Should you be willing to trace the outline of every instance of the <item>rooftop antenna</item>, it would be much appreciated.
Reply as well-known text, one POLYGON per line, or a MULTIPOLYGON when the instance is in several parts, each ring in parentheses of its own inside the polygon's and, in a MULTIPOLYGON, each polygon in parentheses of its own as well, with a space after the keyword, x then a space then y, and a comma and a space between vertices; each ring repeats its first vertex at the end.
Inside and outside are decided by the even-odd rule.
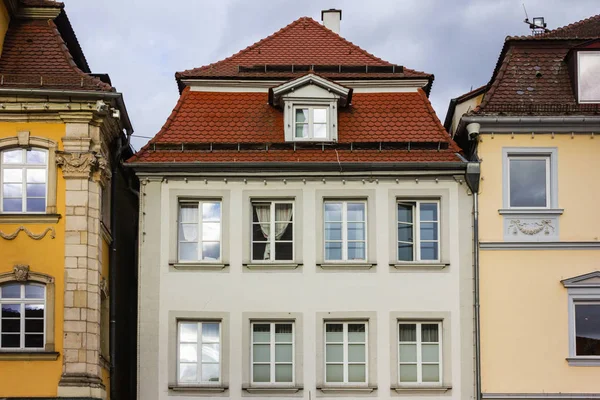
POLYGON ((530 22, 524 3, 522 3, 526 18, 525 17, 524 23, 528 24, 532 31, 532 35, 535 36, 540 35, 544 33, 550 31, 546 27, 547 25, 544 20, 544 17, 534 17, 530 22))

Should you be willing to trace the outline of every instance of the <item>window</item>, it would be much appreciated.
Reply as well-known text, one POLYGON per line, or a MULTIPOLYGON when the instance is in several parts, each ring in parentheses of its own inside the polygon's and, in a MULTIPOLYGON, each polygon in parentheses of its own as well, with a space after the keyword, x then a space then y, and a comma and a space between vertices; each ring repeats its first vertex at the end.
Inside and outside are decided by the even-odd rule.
POLYGON ((43 350, 45 342, 45 286, 40 284, 7 283, 0 286, 0 305, 1 309, 0 320, 0 349, 5 350, 13 350, 34 349, 43 350))
POLYGON ((600 103, 600 83, 598 79, 600 75, 600 52, 596 51, 580 51, 578 54, 578 83, 579 103, 600 103))
POLYGON ((441 323, 423 322, 417 322, 411 323, 402 321, 399 325, 399 345, 398 349, 399 371, 399 380, 400 384, 441 384, 442 380, 441 373, 441 362, 442 358, 441 339, 441 323))
POLYGON ((251 373, 252 379, 252 383, 267 384, 292 384, 294 381, 294 325, 290 322, 272 323, 264 322, 256 322, 252 324, 252 338, 251 361, 252 369, 251 373))
POLYGON ((2 150, 0 159, 2 190, 1 194, 2 202, 2 212, 9 213, 22 213, 26 212, 37 213, 44 213, 46 209, 47 183, 48 182, 47 169, 47 164, 48 154, 46 150, 38 149, 20 149, 2 150))
POLYGON ((600 301, 574 301, 575 321, 575 357, 587 357, 591 356, 596 357, 600 357, 600 301))
POLYGON ((294 109, 294 136, 295 140, 303 140, 301 139, 311 140, 320 139, 327 140, 329 136, 328 131, 328 121, 329 107, 297 106, 294 109))
POLYGON ((179 218, 179 260, 183 262, 204 261, 217 261, 221 259, 221 201, 188 201, 180 203, 179 218))
POLYGON ((509 155, 508 160, 509 172, 508 176, 509 198, 509 207, 514 208, 550 208, 550 155, 509 155))
POLYGON ((180 321, 178 324, 178 383, 187 384, 216 384, 220 383, 221 371, 221 324, 218 322, 208 322, 180 321))
POLYGON ((254 261, 292 261, 294 253, 293 220, 294 206, 293 202, 285 201, 261 201, 259 202, 252 202, 252 228, 251 259, 254 261))
POLYGON ((367 252, 366 227, 366 201, 327 201, 324 203, 325 255, 325 261, 365 261, 367 252))
POLYGON ((397 203, 397 256, 399 261, 435 261, 439 260, 440 246, 439 201, 401 201, 397 203))
POLYGON ((368 375, 367 370, 367 324, 355 322, 327 322, 325 325, 325 382, 337 384, 366 384, 368 375))

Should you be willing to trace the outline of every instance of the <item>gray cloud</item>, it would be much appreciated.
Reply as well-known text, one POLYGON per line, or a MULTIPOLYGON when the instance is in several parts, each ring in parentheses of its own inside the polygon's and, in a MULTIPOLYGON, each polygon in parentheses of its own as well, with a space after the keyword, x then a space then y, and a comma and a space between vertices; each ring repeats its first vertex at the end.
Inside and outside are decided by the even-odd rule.
MULTIPOLYGON (((381 58, 407 67, 432 73, 436 76, 431 96, 432 104, 442 121, 450 99, 488 82, 506 36, 528 34, 521 0, 458 0, 454 1, 432 0, 343 0, 305 0, 301 2, 278 0, 169 0, 106 0, 99 2, 64 0, 72 24, 93 71, 109 73, 114 85, 123 93, 137 135, 152 136, 156 134, 171 112, 179 96, 174 78, 174 72, 208 64, 224 58, 271 34, 301 16, 309 16, 319 21, 321 8, 341 8, 343 12, 341 35, 381 58)), ((549 28, 554 28, 584 19, 598 12, 597 0, 526 0, 528 16, 544 16, 549 28)), ((148 139, 138 138, 133 143, 138 150, 148 139)))

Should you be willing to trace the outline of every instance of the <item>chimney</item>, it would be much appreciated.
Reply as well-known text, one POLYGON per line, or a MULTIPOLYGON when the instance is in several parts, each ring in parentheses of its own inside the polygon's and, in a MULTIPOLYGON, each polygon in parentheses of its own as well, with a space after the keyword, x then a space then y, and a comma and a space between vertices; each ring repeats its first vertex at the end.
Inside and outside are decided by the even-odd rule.
POLYGON ((329 9, 327 10, 322 10, 321 15, 324 26, 329 29, 338 34, 340 34, 340 22, 342 18, 342 10, 338 9, 329 9))

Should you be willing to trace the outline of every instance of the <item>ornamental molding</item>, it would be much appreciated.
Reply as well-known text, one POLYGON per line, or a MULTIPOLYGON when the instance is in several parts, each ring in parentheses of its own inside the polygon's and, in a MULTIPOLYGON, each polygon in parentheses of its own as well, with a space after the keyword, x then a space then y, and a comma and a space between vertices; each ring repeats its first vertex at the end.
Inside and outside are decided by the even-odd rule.
POLYGON ((26 233, 31 239, 36 240, 41 240, 49 233, 50 238, 53 239, 55 238, 55 229, 52 227, 46 228, 43 232, 39 234, 35 234, 30 231, 24 226, 20 226, 17 230, 12 233, 8 234, 0 230, 0 237, 6 240, 14 240, 18 235, 22 231, 26 233))
POLYGON ((56 162, 58 166, 62 168, 64 179, 90 179, 93 175, 99 178, 108 171, 108 163, 104 157, 93 152, 67 152, 59 151, 56 156, 56 162))
POLYGON ((107 280, 103 277, 102 276, 99 285, 99 287, 101 294, 104 298, 108 298, 109 296, 109 289, 107 280))
POLYGON ((13 271, 15 278, 15 280, 19 282, 25 282, 28 280, 30 268, 29 265, 16 265, 13 267, 13 271))
POLYGON ((549 219, 545 219, 538 221, 529 221, 523 222, 518 219, 510 220, 508 228, 511 234, 516 235, 520 232, 526 235, 530 235, 531 236, 536 235, 542 232, 546 235, 549 235, 555 232, 555 228, 553 225, 553 221, 549 219))

